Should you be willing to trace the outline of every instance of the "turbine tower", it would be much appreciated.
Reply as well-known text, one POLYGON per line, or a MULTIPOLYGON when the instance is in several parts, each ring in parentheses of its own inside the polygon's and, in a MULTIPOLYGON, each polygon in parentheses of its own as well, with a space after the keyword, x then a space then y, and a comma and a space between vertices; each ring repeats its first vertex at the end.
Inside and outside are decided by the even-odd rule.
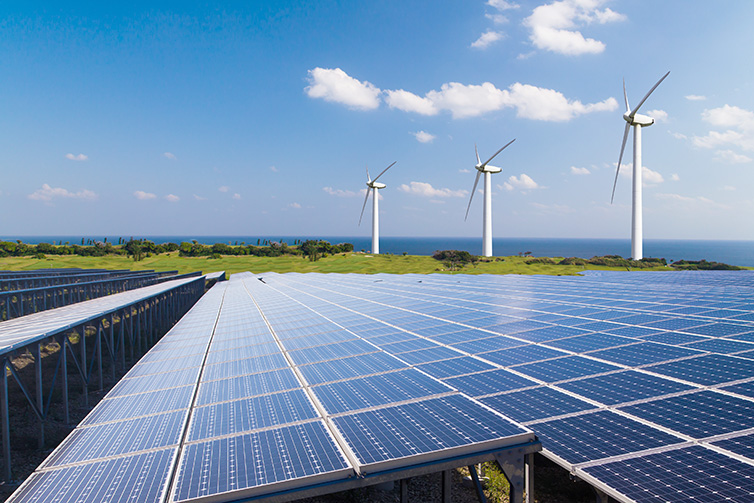
POLYGON ((500 149, 484 163, 481 162, 476 145, 475 149, 477 161, 475 168, 478 172, 477 173, 466 213, 465 220, 468 218, 469 211, 473 197, 477 187, 480 175, 484 172, 484 200, 483 223, 483 256, 488 257, 492 257, 492 227, 491 182, 491 174, 501 172, 502 168, 489 165, 488 163, 492 161, 499 153, 515 141, 514 139, 500 149))
POLYGON ((368 167, 366 168, 367 180, 366 184, 367 188, 366 194, 359 221, 359 226, 370 194, 373 192, 372 239, 372 254, 379 254, 379 215, 378 204, 379 196, 377 191, 386 187, 386 184, 376 182, 382 175, 396 163, 397 161, 391 164, 386 168, 373 180, 370 177, 368 167))
POLYGON ((632 111, 629 106, 624 79, 623 84, 624 98, 627 112, 622 116, 626 123, 611 198, 611 205, 613 201, 622 159, 630 127, 634 126, 633 165, 632 217, 631 238, 631 258, 640 261, 643 257, 643 225, 642 202, 642 166, 641 131, 642 127, 648 127, 655 123, 654 118, 636 113, 652 93, 671 72, 667 72, 649 91, 632 111))

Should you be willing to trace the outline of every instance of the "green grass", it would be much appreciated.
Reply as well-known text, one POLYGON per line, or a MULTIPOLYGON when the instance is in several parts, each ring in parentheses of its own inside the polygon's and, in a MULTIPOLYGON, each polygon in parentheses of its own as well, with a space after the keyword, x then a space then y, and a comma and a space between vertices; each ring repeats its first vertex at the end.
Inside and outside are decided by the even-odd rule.
MULTIPOLYGON (((218 260, 204 257, 180 257, 176 251, 146 258, 138 262, 126 257, 117 256, 95 257, 65 256, 48 256, 44 259, 25 257, 12 257, 0 258, 0 270, 29 270, 43 268, 91 268, 140 270, 151 269, 159 271, 176 270, 180 273, 201 271, 205 273, 224 270, 229 274, 246 271, 255 273, 276 272, 365 273, 391 273, 396 274, 417 273, 421 274, 438 273, 449 273, 442 263, 428 256, 374 255, 358 253, 348 253, 325 257, 315 262, 299 256, 284 256, 271 258, 248 256, 224 256, 218 260)), ((480 262, 476 267, 469 265, 453 273, 476 274, 522 274, 573 275, 586 270, 625 270, 625 268, 545 264, 526 264, 524 257, 506 257, 494 258, 489 262, 480 262)), ((642 270, 658 270, 669 271, 668 266, 642 270)))

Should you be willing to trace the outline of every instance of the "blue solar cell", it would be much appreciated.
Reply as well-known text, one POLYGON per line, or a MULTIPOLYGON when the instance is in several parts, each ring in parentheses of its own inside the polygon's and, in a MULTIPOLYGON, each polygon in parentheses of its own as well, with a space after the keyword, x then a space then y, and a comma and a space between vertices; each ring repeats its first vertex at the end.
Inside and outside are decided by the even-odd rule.
POLYGON ((197 406, 226 401, 289 390, 302 387, 291 369, 281 369, 275 371, 255 374, 214 381, 202 382, 199 387, 196 402, 197 406))
POLYGON ((612 330, 626 325, 616 323, 601 321, 596 322, 589 320, 584 320, 584 323, 581 323, 575 326, 581 330, 585 330, 589 332, 603 332, 612 330))
POLYGON ((306 380, 311 385, 351 378, 395 370, 407 367, 408 366, 393 356, 381 352, 371 354, 312 364, 298 367, 306 380))
POLYGON ((629 325, 646 325, 655 326, 656 323, 665 321, 673 318, 669 316, 646 314, 634 314, 616 319, 614 321, 624 324, 629 325))
POLYGON ((499 369, 446 379, 444 382, 449 385, 470 396, 480 396, 539 385, 534 381, 530 380, 504 369, 499 369))
POLYGON ((317 398, 330 414, 334 414, 376 406, 384 405, 400 401, 425 397, 452 391, 449 387, 413 369, 382 374, 312 387, 317 398))
POLYGON ((170 372, 186 368, 196 367, 201 365, 204 359, 204 354, 200 354, 169 360, 158 361, 146 363, 138 363, 128 372, 127 377, 137 377, 152 374, 170 372))
POLYGON ((707 340, 710 339, 707 337, 676 332, 670 332, 661 332, 654 335, 642 337, 642 340, 652 342, 675 345, 680 345, 707 340))
POLYGON ((450 396, 368 411, 334 418, 333 422, 361 464, 368 465, 403 458, 403 464, 410 464, 413 456, 440 451, 447 451, 461 446, 497 441, 509 437, 528 436, 527 430, 487 410, 470 400, 458 395, 450 396))
POLYGON ((559 387, 593 400, 609 405, 665 395, 694 389, 691 386, 640 372, 630 370, 600 376, 561 383, 559 387))
POLYGON ((188 409, 169 413, 75 429, 53 453, 44 461, 44 468, 57 467, 75 463, 88 462, 93 460, 171 446, 178 444, 188 412, 188 409))
POLYGON ((148 392, 194 384, 197 382, 201 368, 195 367, 162 374, 155 374, 139 377, 121 379, 108 394, 106 398, 129 395, 148 392))
POLYGON ((526 340, 533 342, 540 342, 549 341, 562 338, 587 334, 588 331, 583 330, 566 326, 559 326, 559 325, 526 332, 526 340))
POLYGON ((413 339, 408 341, 380 345, 385 352, 396 355, 405 352, 438 347, 437 343, 431 341, 426 339, 413 339))
POLYGON ((700 351, 674 346, 650 342, 643 342, 637 344, 598 351, 590 353, 591 356, 618 364, 630 366, 639 366, 692 356, 698 354, 702 354, 700 351))
POLYGON ((540 387, 482 398, 480 401, 501 413, 517 421, 524 422, 587 410, 595 408, 594 405, 557 390, 547 387, 540 387))
POLYGON ((714 442, 712 444, 739 455, 744 456, 750 459, 754 459, 754 433, 746 435, 730 438, 714 442))
POLYGON ((486 338, 495 337, 495 334, 475 329, 468 329, 460 331, 449 333, 438 336, 431 337, 431 339, 439 343, 444 344, 453 345, 464 342, 478 340, 486 338))
POLYGON ((750 428, 754 422, 754 402, 711 391, 702 391, 695 393, 661 399, 625 407, 619 409, 628 413, 674 430, 694 438, 702 438, 750 428))
POLYGON ((571 356, 516 367, 516 371, 523 373, 531 377, 550 383, 618 370, 622 368, 613 365, 579 356, 571 356))
POLYGON ((713 323, 709 324, 685 329, 684 331, 696 334, 720 337, 751 332, 753 331, 751 325, 741 325, 726 323, 713 323))
POLYGON ((487 327, 487 329, 504 335, 514 335, 521 338, 526 338, 524 332, 546 328, 553 326, 549 324, 530 320, 525 320, 523 321, 516 321, 487 327))
POLYGON ((343 455, 322 423, 317 421, 186 445, 180 460, 173 501, 183 501, 215 495, 226 494, 225 498, 237 498, 248 497, 261 492, 272 484, 298 480, 298 485, 316 482, 312 477, 318 477, 322 480, 344 478, 353 473, 343 455))
POLYGON ((700 357, 648 367, 646 370, 695 383, 705 385, 719 384, 748 378, 754 376, 754 361, 747 359, 715 354, 708 354, 700 357))
POLYGON ((754 501, 754 466, 739 461, 700 446, 694 446, 585 468, 584 471, 634 501, 664 503, 676 503, 726 501, 733 503, 746 503, 754 501))
POLYGON ((238 376, 274 370, 289 367, 288 363, 284 356, 280 353, 274 353, 268 355, 238 360, 211 365, 205 365, 202 377, 202 381, 208 381, 220 379, 225 379, 238 376))
POLYGON ((134 501, 149 503, 159 503, 166 488, 176 448, 153 451, 91 463, 75 465, 53 470, 35 472, 27 480, 7 501, 15 503, 38 503, 56 501, 67 501, 85 503, 116 502, 123 503, 134 501))
POLYGON ((726 339, 715 338, 689 344, 686 344, 685 347, 722 354, 730 354, 754 350, 754 344, 726 339))
POLYGON ((532 345, 521 346, 477 355, 481 358, 502 366, 511 366, 563 356, 567 355, 568 353, 538 345, 530 344, 532 345))
POLYGON ((735 393, 752 398, 754 398, 754 381, 751 381, 743 383, 722 387, 719 389, 735 393))
POLYGON ((304 420, 317 418, 318 414, 303 390, 297 389, 291 391, 260 396, 195 408, 193 412, 188 438, 189 441, 201 440, 219 436, 235 434, 304 420))
POLYGON ((524 345, 528 343, 503 336, 492 336, 492 337, 454 344, 453 347, 471 354, 475 354, 524 345))
POLYGON ((579 353, 597 350, 633 343, 637 340, 604 333, 591 333, 591 334, 550 341, 546 345, 556 348, 579 353))
POLYGON ((444 360, 460 356, 464 353, 445 347, 437 346, 433 348, 408 352, 397 355, 395 356, 411 365, 417 365, 430 362, 444 360))
POLYGON ((375 352, 379 350, 375 346, 361 339, 356 340, 341 342, 292 351, 288 353, 289 355, 297 365, 312 363, 340 358, 344 358, 357 355, 375 352))
POLYGON ((416 367, 432 376, 440 379, 474 373, 494 369, 494 366, 472 357, 461 357, 448 360, 444 360, 425 364, 416 367))
POLYGON ((612 329, 606 332, 611 334, 629 337, 645 338, 649 336, 664 333, 664 330, 649 328, 641 326, 625 326, 621 328, 612 329))
POLYGON ((655 322, 645 325, 648 327, 666 330, 673 330, 688 331, 689 328, 707 324, 707 322, 701 319, 681 318, 676 318, 667 320, 655 322))
POLYGON ((90 425, 133 418, 141 416, 157 414, 174 410, 185 409, 190 406, 193 395, 194 386, 184 386, 184 387, 113 398, 103 399, 80 424, 85 425, 90 425))
POLYGON ((280 348, 276 342, 268 342, 261 344, 249 345, 218 351, 214 349, 214 343, 210 348, 210 352, 207 354, 206 365, 208 365, 242 359, 267 355, 280 352, 280 348))
POLYGON ((572 464, 625 454, 683 442, 682 438, 677 437, 610 411, 599 411, 571 417, 538 423, 531 426, 549 451, 572 464))

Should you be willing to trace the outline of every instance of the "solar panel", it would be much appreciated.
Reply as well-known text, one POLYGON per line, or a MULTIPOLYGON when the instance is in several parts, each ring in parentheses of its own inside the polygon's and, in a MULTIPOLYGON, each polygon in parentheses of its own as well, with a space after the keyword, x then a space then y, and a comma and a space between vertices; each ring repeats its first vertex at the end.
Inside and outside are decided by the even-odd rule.
POLYGON ((538 387, 534 388, 482 398, 481 402, 503 414, 513 419, 524 423, 529 421, 587 410, 595 408, 595 405, 549 387, 538 387))
POLYGON ((558 387, 597 401, 607 405, 612 405, 676 393, 694 389, 693 387, 679 382, 632 370, 597 376, 560 383, 558 387))

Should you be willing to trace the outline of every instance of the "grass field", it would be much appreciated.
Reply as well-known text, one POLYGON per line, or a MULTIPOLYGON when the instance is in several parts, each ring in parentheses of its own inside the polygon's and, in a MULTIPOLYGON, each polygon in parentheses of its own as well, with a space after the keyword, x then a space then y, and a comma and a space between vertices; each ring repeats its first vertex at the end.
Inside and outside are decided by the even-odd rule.
MULTIPOLYGON (((360 253, 348 253, 325 257, 314 262, 300 256, 284 256, 271 258, 248 256, 224 256, 220 259, 187 257, 179 257, 177 251, 153 256, 135 263, 131 258, 117 256, 95 257, 65 256, 47 256, 44 260, 28 257, 12 257, 0 258, 0 270, 30 270, 42 268, 89 268, 141 270, 150 269, 159 271, 176 270, 180 273, 201 271, 205 273, 224 270, 229 274, 246 271, 255 273, 274 272, 362 273, 366 274, 381 273, 408 274, 450 273, 442 263, 428 256, 371 255, 360 253)), ((627 270, 623 268, 613 268, 609 267, 543 264, 526 264, 524 257, 513 256, 493 258, 491 262, 481 262, 476 266, 469 265, 452 273, 479 274, 526 274, 573 275, 586 270, 627 270)), ((668 266, 642 270, 669 270, 668 266)))

